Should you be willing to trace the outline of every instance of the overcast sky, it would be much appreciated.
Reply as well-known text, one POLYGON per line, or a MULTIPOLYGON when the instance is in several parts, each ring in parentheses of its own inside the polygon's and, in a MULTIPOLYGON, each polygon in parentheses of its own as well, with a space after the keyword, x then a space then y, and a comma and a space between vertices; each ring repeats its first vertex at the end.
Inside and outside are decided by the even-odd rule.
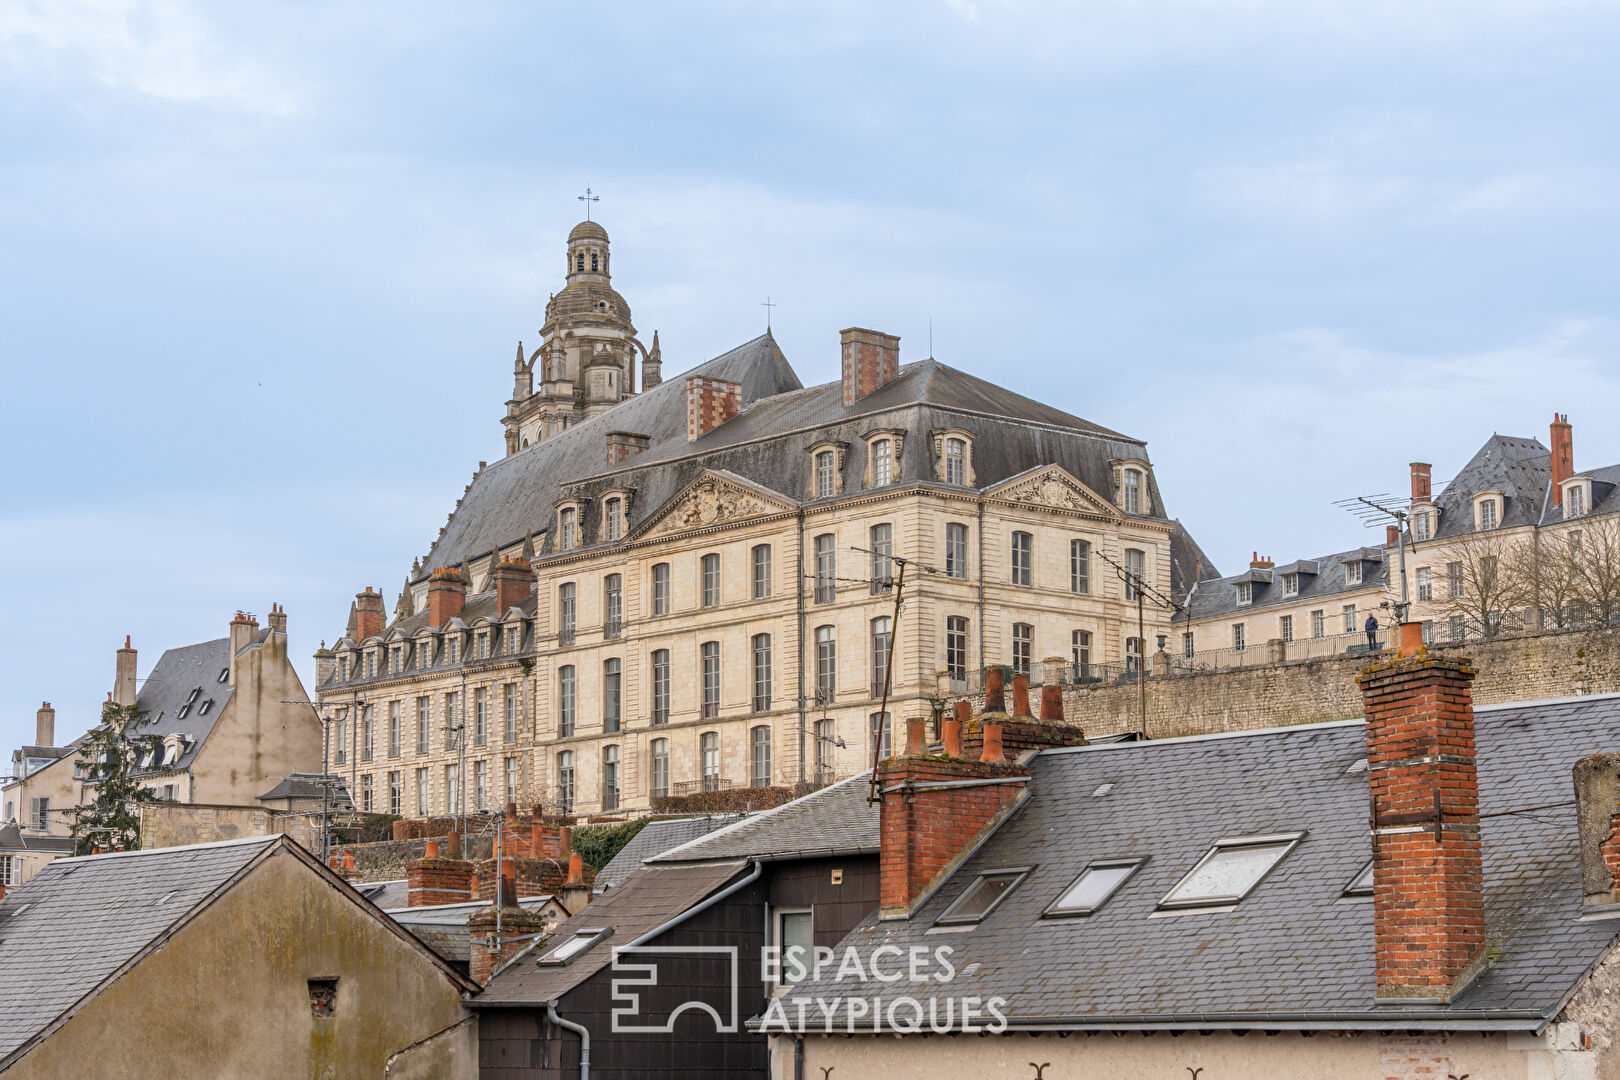
POLYGON ((938 359, 1147 441, 1167 502, 1226 573, 1259 549, 1281 560, 1332 552, 1375 537, 1331 502, 1354 493, 1404 490, 1411 459, 1448 478, 1493 430, 1543 439, 1554 410, 1571 414, 1578 469, 1620 461, 1620 365, 1616 364, 1617 6, 1558 2, 1180 2, 1084 3, 212 4, 0 0, 0 315, 5 383, 0 549, 10 576, 0 661, 0 746, 30 741, 40 700, 57 703, 59 742, 92 724, 113 678, 113 649, 132 634, 143 678, 163 649, 223 635, 232 612, 283 603, 307 685, 316 646, 341 634, 353 593, 370 583, 393 600, 413 557, 424 553, 480 459, 497 459, 515 342, 532 346, 587 184, 614 242, 615 283, 675 374, 760 332, 769 294, 778 338, 806 384, 836 378, 838 329, 858 324, 901 334, 903 359, 938 359))

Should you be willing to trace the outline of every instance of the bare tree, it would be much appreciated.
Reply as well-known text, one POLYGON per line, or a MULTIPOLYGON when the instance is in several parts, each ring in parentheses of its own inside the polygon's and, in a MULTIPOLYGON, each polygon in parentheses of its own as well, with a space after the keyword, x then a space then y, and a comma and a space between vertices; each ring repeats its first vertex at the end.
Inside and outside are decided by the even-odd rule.
POLYGON ((1515 552, 1519 564, 1512 571, 1525 590, 1523 599, 1540 613, 1542 628, 1566 628, 1575 624, 1580 614, 1580 546, 1577 533, 1573 542, 1569 530, 1538 530, 1530 543, 1521 545, 1515 552))
POLYGON ((1575 602, 1583 618, 1603 625, 1620 621, 1620 515, 1607 515, 1586 520, 1578 520, 1562 531, 1567 538, 1563 543, 1564 557, 1571 565, 1571 574, 1574 581, 1575 602))
POLYGON ((1438 585, 1436 601, 1441 611, 1451 618, 1462 618, 1470 635, 1489 638, 1516 627, 1522 609, 1533 602, 1534 590, 1528 570, 1535 562, 1529 539, 1495 530, 1474 533, 1455 542, 1447 553, 1448 563, 1442 569, 1442 580, 1438 585))

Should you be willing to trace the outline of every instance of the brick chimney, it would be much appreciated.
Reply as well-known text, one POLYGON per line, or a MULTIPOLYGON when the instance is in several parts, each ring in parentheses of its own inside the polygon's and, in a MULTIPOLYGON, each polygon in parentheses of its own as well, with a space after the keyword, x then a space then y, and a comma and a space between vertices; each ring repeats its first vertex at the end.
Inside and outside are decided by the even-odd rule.
POLYGON ((424 858, 407 863, 407 903, 409 907, 436 906, 445 904, 469 902, 474 899, 475 868, 473 863, 459 858, 459 846, 452 844, 451 857, 439 856, 436 845, 430 846, 424 858))
POLYGON ((849 406, 897 378, 899 337, 861 328, 848 328, 841 331, 843 403, 849 406))
POLYGON ((465 607, 466 597, 466 585, 458 569, 451 567, 439 567, 433 571, 430 577, 428 591, 428 607, 430 628, 440 628, 451 619, 459 616, 465 607))
POLYGON ((687 396, 687 441, 694 441, 736 416, 741 410, 741 383, 695 375, 689 375, 686 380, 687 396))
POLYGON ((1386 526, 1386 546, 1394 546, 1400 544, 1400 529, 1398 525, 1392 524, 1386 526))
POLYGON ((614 466, 646 450, 650 444, 651 439, 649 435, 624 431, 611 431, 606 434, 607 452, 607 462, 609 466, 614 466))
POLYGON ((1567 414, 1556 414, 1550 426, 1552 500, 1554 505, 1562 505, 1562 483, 1575 475, 1573 463, 1572 428, 1567 419, 1567 414))
POLYGON ((286 634, 287 618, 285 610, 279 603, 273 603, 268 619, 268 626, 274 632, 286 634))
POLYGON ((545 932, 545 922, 543 917, 520 906, 518 902, 516 873, 510 860, 501 859, 498 879, 500 883, 497 902, 474 913, 468 920, 470 941, 469 976, 481 985, 487 983, 492 974, 509 959, 529 946, 538 934, 545 932))
POLYGON ((589 904, 591 895, 591 884, 594 879, 594 870, 587 876, 581 855, 577 853, 570 853, 568 857, 568 876, 557 895, 558 902, 573 916, 589 904))
POLYGON ((1268 556, 1263 558, 1259 556, 1257 550, 1252 556, 1250 565, 1251 569, 1270 569, 1274 568, 1274 560, 1268 556))
POLYGON ((44 701, 36 714, 36 741, 35 745, 49 747, 54 745, 54 729, 55 711, 50 702, 44 701))
POLYGON ((500 560, 492 575, 497 603, 497 615, 502 616, 510 609, 517 606, 530 596, 535 580, 528 560, 518 557, 500 560))
POLYGON ((121 706, 127 706, 135 704, 137 694, 136 675, 137 650, 132 647, 130 636, 126 635, 125 645, 116 651, 115 670, 115 684, 112 696, 114 703, 121 706))
POLYGON ((380 591, 376 591, 368 585, 363 592, 355 595, 356 625, 356 641, 363 641, 368 638, 381 635, 386 621, 386 608, 384 599, 380 591))
POLYGON ((1581 866, 1583 907, 1589 910, 1611 908, 1620 904, 1620 754, 1592 754, 1577 761, 1572 771, 1576 802, 1581 866))
POLYGON ((1432 497, 1431 484, 1431 475, 1432 467, 1430 463, 1412 462, 1410 466, 1411 502, 1416 503, 1430 501, 1432 497))
POLYGON ((1376 995, 1379 1000, 1450 1002, 1476 977, 1485 962, 1482 866, 1471 686, 1475 673, 1466 659, 1432 656, 1422 647, 1420 623, 1401 625, 1400 652, 1394 659, 1367 667, 1358 678, 1364 700, 1372 816, 1376 995))

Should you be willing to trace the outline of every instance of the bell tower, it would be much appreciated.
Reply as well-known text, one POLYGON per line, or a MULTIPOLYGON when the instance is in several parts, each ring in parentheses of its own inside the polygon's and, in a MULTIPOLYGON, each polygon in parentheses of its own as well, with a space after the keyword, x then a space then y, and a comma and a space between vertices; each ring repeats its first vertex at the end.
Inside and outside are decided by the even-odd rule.
MULTIPOLYGON (((609 236, 601 224, 588 218, 570 230, 565 249, 565 286, 548 301, 538 347, 525 358, 521 344, 514 373, 514 392, 503 421, 507 454, 516 453, 636 394, 637 355, 649 359, 649 351, 637 338, 628 303, 611 285, 609 236)), ((656 386, 658 363, 656 342, 648 380, 656 386)))

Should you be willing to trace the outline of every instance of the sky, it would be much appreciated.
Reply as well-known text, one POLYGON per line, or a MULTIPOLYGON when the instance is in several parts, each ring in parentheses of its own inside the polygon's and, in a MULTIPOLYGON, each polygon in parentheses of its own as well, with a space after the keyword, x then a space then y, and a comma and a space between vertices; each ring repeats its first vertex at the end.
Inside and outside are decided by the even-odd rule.
POLYGON ((1492 431, 1542 438, 1555 411, 1570 414, 1578 470, 1620 461, 1620 327, 1616 315, 1620 5, 1569 0, 992 2, 382 3, 191 4, 180 0, 0 0, 0 368, 5 378, 0 550, 15 601, 0 633, 0 747, 32 742, 34 709, 52 700, 61 742, 93 724, 113 678, 113 651, 130 634, 143 678, 164 649, 224 635, 232 613, 282 603, 307 687, 315 648, 341 634, 354 592, 371 584, 393 599, 479 463, 502 455, 501 420, 517 341, 532 347, 587 185, 613 239, 615 283, 673 375, 759 333, 771 298, 776 337, 807 385, 837 377, 839 329, 858 324, 902 335, 902 360, 938 359, 1147 442, 1167 505, 1228 574, 1257 550, 1288 561, 1378 540, 1333 502, 1355 494, 1405 491, 1410 460, 1449 478, 1492 431))

